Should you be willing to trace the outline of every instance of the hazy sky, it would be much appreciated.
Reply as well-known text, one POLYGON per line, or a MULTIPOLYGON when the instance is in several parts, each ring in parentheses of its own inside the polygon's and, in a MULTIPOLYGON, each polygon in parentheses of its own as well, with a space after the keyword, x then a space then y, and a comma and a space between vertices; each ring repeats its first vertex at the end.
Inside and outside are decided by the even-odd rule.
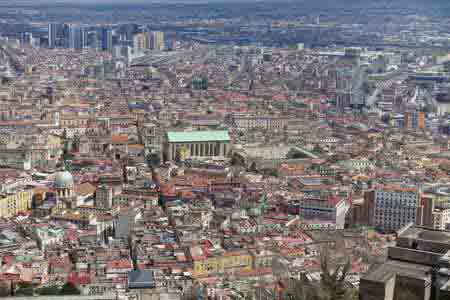
MULTIPOLYGON (((251 2, 272 1, 276 2, 281 0, 0 0, 0 4, 10 4, 11 6, 25 4, 30 4, 32 5, 45 4, 68 3, 73 4, 77 3, 82 4, 92 4, 90 5, 99 4, 131 4, 166 3, 193 3, 224 2, 251 2)), ((301 2, 304 0, 295 0, 301 2)))
MULTIPOLYGON (((29 3, 33 4, 44 3, 48 4, 55 3, 84 3, 93 4, 97 3, 102 4, 116 4, 139 3, 159 3, 182 2, 188 2, 192 3, 201 2, 229 2, 230 0, 1 0, 0 1, 1 4, 8 3, 12 4, 29 3)), ((251 2, 262 1, 268 1, 266 0, 232 0, 230 1, 239 2, 248 2, 253 1, 251 2)), ((278 0, 271 0, 276 1, 278 0)))

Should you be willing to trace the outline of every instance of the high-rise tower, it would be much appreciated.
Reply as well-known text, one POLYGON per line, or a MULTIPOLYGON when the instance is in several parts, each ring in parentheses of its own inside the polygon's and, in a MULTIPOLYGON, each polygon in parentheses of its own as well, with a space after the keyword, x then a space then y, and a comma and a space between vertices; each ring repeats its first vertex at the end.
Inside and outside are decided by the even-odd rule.
POLYGON ((108 28, 103 28, 102 31, 102 50, 111 52, 112 51, 113 43, 112 34, 112 30, 108 28))
POLYGON ((49 23, 48 26, 48 47, 50 48, 54 48, 56 47, 57 31, 58 33, 59 24, 55 23, 49 23))

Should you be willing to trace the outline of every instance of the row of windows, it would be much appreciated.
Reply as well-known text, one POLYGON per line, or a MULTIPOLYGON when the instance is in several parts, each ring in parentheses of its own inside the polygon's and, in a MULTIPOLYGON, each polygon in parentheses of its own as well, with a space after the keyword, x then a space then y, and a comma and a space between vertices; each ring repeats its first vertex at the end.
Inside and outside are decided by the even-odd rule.
POLYGON ((383 212, 393 214, 402 214, 411 213, 416 211, 416 207, 409 207, 411 206, 405 207, 391 207, 385 206, 387 207, 376 207, 375 212, 375 213, 379 212, 383 212))
POLYGON ((397 202, 405 203, 409 203, 407 202, 414 203, 415 203, 419 200, 416 198, 395 198, 381 197, 377 197, 376 200, 377 204, 379 202, 394 202, 399 203, 397 202))
POLYGON ((381 213, 375 213, 374 216, 376 217, 381 216, 379 217, 390 218, 402 218, 406 217, 410 218, 415 216, 415 213, 411 213, 399 215, 397 214, 392 214, 380 212, 381 213))
POLYGON ((381 220, 386 222, 389 221, 389 222, 392 221, 400 222, 401 221, 410 221, 416 219, 412 217, 395 218, 388 218, 380 216, 381 217, 375 217, 375 220, 381 220))
POLYGON ((417 199, 419 195, 415 194, 381 194, 377 193, 376 196, 377 199, 381 198, 388 199, 386 198, 393 199, 417 199))
POLYGON ((408 208, 412 208, 417 206, 417 203, 415 202, 378 202, 374 205, 377 207, 386 207, 399 208, 403 208, 407 209, 408 208))

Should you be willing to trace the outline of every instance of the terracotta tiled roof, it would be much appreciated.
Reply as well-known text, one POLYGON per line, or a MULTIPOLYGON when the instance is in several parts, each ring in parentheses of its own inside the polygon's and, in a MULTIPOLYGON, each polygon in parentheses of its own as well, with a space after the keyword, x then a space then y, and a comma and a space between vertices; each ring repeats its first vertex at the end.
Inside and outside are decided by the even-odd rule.
POLYGON ((112 269, 127 269, 132 268, 132 265, 130 261, 125 259, 119 259, 117 260, 113 260, 108 262, 107 264, 107 268, 112 269))
POLYGON ((140 144, 130 144, 129 146, 128 144, 128 149, 131 150, 142 150, 144 149, 144 145, 140 144))
POLYGON ((89 183, 84 183, 75 186, 75 190, 77 194, 83 196, 87 196, 92 194, 96 191, 96 187, 89 183))
POLYGON ((111 138, 112 143, 124 143, 128 142, 128 135, 113 135, 111 138))

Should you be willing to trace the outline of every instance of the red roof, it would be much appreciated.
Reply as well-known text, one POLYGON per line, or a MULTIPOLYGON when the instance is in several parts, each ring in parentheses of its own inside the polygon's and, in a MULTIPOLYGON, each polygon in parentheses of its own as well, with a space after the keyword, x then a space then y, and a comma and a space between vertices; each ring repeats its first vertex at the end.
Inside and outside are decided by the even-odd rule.
POLYGON ((86 284, 90 284, 91 282, 91 278, 89 274, 87 273, 83 273, 71 272, 68 277, 67 281, 75 285, 86 284))
POLYGON ((126 143, 128 140, 128 135, 114 135, 111 137, 111 141, 114 143, 126 143))
POLYGON ((112 269, 128 269, 132 268, 132 265, 130 261, 126 259, 116 259, 118 260, 113 260, 108 262, 107 264, 107 268, 112 269))
POLYGON ((69 229, 65 231, 65 239, 69 240, 70 241, 77 241, 78 239, 78 234, 76 230, 72 229, 69 229))
POLYGON ((10 255, 5 256, 3 258, 3 262, 5 265, 9 265, 13 263, 15 261, 15 257, 10 255))

